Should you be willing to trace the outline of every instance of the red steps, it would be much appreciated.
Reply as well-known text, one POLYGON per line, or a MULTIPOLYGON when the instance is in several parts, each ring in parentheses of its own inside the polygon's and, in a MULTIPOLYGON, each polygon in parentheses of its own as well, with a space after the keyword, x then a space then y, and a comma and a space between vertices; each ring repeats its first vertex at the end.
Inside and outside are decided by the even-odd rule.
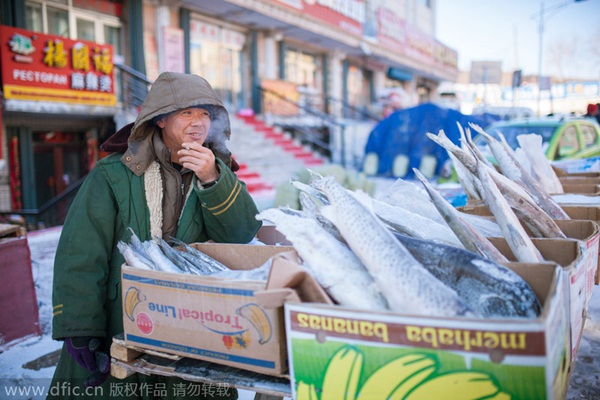
MULTIPOLYGON (((254 116, 239 115, 237 116, 247 124, 252 126, 255 131, 261 133, 266 138, 283 149, 283 150, 292 155, 297 159, 302 161, 306 167, 318 166, 324 164, 323 160, 315 156, 312 152, 305 150, 303 146, 296 144, 293 139, 288 137, 271 126, 267 126, 264 122, 255 118, 254 116)), ((273 184, 264 181, 259 173, 250 170, 247 165, 242 164, 236 173, 239 179, 245 183, 248 191, 254 195, 275 190, 273 184)))
POLYGON ((242 163, 238 171, 235 172, 239 180, 245 183, 247 189, 250 194, 256 194, 263 191, 269 190, 273 190, 275 188, 271 183, 263 181, 259 173, 250 170, 248 166, 242 163))
POLYGON ((272 127, 268 126, 262 121, 257 119, 253 116, 241 115, 237 115, 246 123, 252 125, 255 130, 262 133, 264 137, 270 140, 277 145, 283 148, 283 150, 293 155, 297 159, 302 160, 305 165, 310 166, 320 165, 324 162, 322 159, 315 157, 313 153, 304 149, 301 145, 296 144, 293 140, 278 132, 272 127))

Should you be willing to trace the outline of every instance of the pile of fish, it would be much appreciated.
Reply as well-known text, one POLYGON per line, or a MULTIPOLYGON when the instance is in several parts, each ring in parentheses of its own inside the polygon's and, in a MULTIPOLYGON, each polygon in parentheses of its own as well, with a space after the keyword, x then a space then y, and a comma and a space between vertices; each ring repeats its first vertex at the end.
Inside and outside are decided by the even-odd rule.
POLYGON ((179 246, 181 250, 176 249, 163 239, 155 236, 154 240, 142 241, 130 228, 131 236, 129 244, 119 240, 117 247, 129 266, 143 269, 182 274, 180 273, 228 278, 232 279, 255 280, 266 281, 271 267, 270 260, 260 267, 250 270, 233 270, 201 251, 175 238, 170 240, 174 245, 179 246))
MULTIPOLYGON (((276 227, 292 244, 302 259, 303 265, 338 304, 359 309, 374 310, 385 310, 416 315, 443 316, 534 318, 540 314, 541 306, 530 286, 519 276, 495 259, 505 260, 499 253, 492 257, 479 255, 471 250, 479 240, 487 241, 479 228, 499 233, 501 228, 491 220, 459 212, 438 193, 429 187, 431 199, 422 193, 411 183, 399 181, 378 200, 362 192, 353 192, 344 188, 332 178, 315 175, 309 185, 291 182, 300 192, 301 211, 283 207, 266 209, 257 214, 257 219, 274 223, 276 227), (402 187, 414 186, 403 193, 402 187), (468 232, 460 231, 468 227, 468 232)), ((489 243, 488 253, 494 254, 489 243)))
MULTIPOLYGON (((470 132, 461 131, 461 147, 454 145, 441 130, 436 136, 428 132, 427 136, 446 149, 453 158, 453 162, 461 183, 470 198, 482 200, 488 207, 501 229, 504 237, 518 261, 525 262, 536 262, 544 261, 524 229, 525 225, 533 237, 556 238, 566 238, 554 220, 569 219, 569 217, 549 193, 549 190, 558 190, 559 180, 546 159, 547 168, 538 167, 535 175, 518 160, 522 159, 537 160, 530 163, 544 164, 540 157, 541 146, 531 146, 527 153, 523 151, 520 156, 510 148, 501 134, 498 141, 475 124, 469 125, 484 137, 498 165, 499 172, 482 154, 470 138, 470 132)), ((521 135, 518 139, 522 143, 537 142, 536 135, 521 135)))
POLYGON ((493 215, 494 219, 467 214, 456 209, 438 192, 418 170, 413 170, 425 190, 412 183, 399 179, 377 198, 358 192, 347 191, 331 177, 324 177, 314 174, 310 184, 291 182, 300 192, 301 211, 283 207, 267 209, 258 214, 257 219, 272 222, 291 242, 301 257, 304 266, 340 305, 367 310, 390 310, 403 313, 436 316, 465 316, 485 318, 534 318, 541 313, 541 305, 528 283, 503 264, 509 260, 490 242, 489 237, 503 237, 518 262, 535 263, 545 261, 530 237, 566 238, 554 220, 569 218, 549 193, 562 193, 562 186, 542 150, 541 139, 538 135, 522 135, 518 138, 521 148, 514 152, 499 133, 499 141, 476 125, 470 124, 471 128, 484 137, 497 163, 493 165, 473 142, 470 129, 465 130, 459 125, 461 133, 460 146, 455 145, 441 130, 438 135, 427 133, 428 137, 447 151, 454 164, 461 184, 470 198, 486 204, 493 215))

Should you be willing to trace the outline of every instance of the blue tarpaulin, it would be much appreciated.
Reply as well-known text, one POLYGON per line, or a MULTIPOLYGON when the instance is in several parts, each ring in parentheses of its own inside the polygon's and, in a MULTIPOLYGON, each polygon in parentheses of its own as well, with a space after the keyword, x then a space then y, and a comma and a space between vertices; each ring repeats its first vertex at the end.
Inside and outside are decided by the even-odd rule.
POLYGON ((393 176, 393 163, 397 156, 402 155, 408 157, 409 162, 406 176, 395 176, 399 178, 410 178, 414 176, 411 168, 419 168, 423 156, 428 155, 433 157, 437 160, 435 173, 438 174, 444 163, 448 158, 447 151, 427 137, 426 133, 430 132, 436 134, 442 129, 452 142, 459 145, 460 132, 457 123, 467 129, 469 121, 484 128, 492 122, 500 118, 494 115, 481 115, 475 116, 463 114, 456 110, 440 107, 432 103, 425 103, 414 107, 400 110, 393 113, 378 123, 370 134, 365 149, 365 154, 376 153, 379 159, 377 176, 393 176))

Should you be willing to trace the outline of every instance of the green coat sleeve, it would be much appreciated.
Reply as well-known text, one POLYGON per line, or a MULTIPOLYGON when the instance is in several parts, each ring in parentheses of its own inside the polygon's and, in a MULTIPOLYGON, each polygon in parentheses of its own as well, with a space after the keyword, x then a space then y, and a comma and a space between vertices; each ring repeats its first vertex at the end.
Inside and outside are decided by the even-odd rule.
MULTIPOLYGON (((255 218, 258 210, 244 183, 237 179, 236 175, 220 160, 218 160, 221 168, 221 176, 215 185, 205 189, 199 187, 195 176, 192 184, 195 197, 200 204, 196 204, 192 201, 187 204, 181 219, 183 221, 187 220, 186 213, 191 212, 198 206, 200 212, 195 212, 195 218, 201 218, 207 238, 221 243, 249 243, 263 224, 255 218)), ((189 239, 193 238, 182 238, 182 240, 189 239)))
POLYGON ((73 336, 91 336, 102 337, 106 336, 107 317, 105 307, 107 295, 107 283, 110 270, 110 260, 112 256, 117 208, 112 191, 101 171, 97 168, 92 170, 71 205, 63 227, 55 258, 53 284, 53 339, 60 339, 73 336))

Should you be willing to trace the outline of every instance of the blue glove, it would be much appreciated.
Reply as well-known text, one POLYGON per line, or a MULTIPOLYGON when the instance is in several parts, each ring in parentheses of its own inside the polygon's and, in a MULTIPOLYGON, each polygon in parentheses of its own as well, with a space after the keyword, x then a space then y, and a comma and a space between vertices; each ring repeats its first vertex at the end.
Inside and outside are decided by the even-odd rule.
POLYGON ((74 359, 77 364, 93 373, 85 382, 85 387, 94 386, 100 386, 106 379, 110 370, 110 357, 105 353, 100 351, 101 345, 101 339, 94 337, 70 337, 65 339, 66 349, 70 356, 74 359))

